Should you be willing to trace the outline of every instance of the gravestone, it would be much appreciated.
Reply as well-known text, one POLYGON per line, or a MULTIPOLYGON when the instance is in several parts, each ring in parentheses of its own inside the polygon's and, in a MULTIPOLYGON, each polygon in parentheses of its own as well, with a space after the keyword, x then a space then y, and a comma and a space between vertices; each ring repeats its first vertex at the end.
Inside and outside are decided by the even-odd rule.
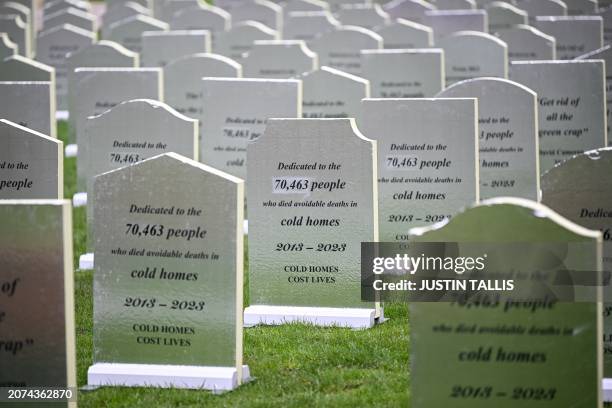
MULTIPOLYGON (((612 198, 610 192, 610 176, 612 168, 612 148, 603 148, 581 154, 565 161, 551 169, 542 176, 542 202, 564 217, 586 228, 602 231, 603 235, 603 253, 602 262, 604 271, 610 273, 612 269, 612 198)), ((612 324, 608 311, 611 305, 612 294, 609 287, 604 286, 604 319, 603 348, 604 372, 604 400, 609 401, 611 396, 610 377, 612 377, 612 358, 606 350, 610 349, 612 324)))
POLYGON ((437 45, 444 50, 446 85, 448 86, 459 81, 480 77, 493 77, 508 78, 508 49, 506 44, 495 36, 479 32, 465 31, 453 34, 440 40, 437 45))
POLYGON ((516 5, 528 13, 530 25, 531 24, 535 23, 537 16, 563 16, 567 15, 567 5, 561 0, 522 0, 516 5))
POLYGON ((282 5, 283 11, 284 20, 286 16, 293 12, 313 12, 330 11, 330 6, 326 1, 320 0, 289 0, 282 5))
POLYGON ((13 14, 9 15, 0 15, 0 31, 6 34, 11 41, 17 45, 17 47, 15 51, 24 56, 31 57, 32 54, 30 44, 31 44, 29 28, 23 20, 17 14, 13 14))
POLYGON ((528 87, 538 94, 538 118, 540 158, 540 173, 542 174, 558 163, 575 155, 590 150, 607 146, 606 124, 604 62, 600 60, 586 60, 582 61, 520 61, 511 63, 511 79, 528 87))
POLYGON ((243 237, 243 221, 244 181, 174 153, 168 153, 96 177, 94 189, 94 240, 95 260, 94 287, 94 343, 93 364, 88 371, 88 384, 98 386, 147 386, 220 390, 232 390, 249 379, 248 367, 242 365, 243 237))
POLYGON ((567 12, 569 16, 576 15, 592 15, 596 13, 598 5, 598 0, 563 0, 567 7, 567 12))
POLYGON ((302 40, 275 40, 271 41, 255 41, 251 49, 242 61, 244 69, 244 76, 253 78, 288 79, 314 70, 318 68, 318 58, 316 54, 310 50, 302 40))
POLYGON ((49 30, 39 33, 37 41, 37 59, 41 62, 55 68, 56 102, 57 109, 63 111, 68 109, 68 74, 66 64, 65 66, 67 54, 76 52, 81 49, 91 45, 95 42, 95 34, 70 25, 64 25, 59 27, 55 27, 49 30))
POLYGON ((383 49, 383 43, 382 37, 370 30, 364 28, 351 26, 340 26, 336 30, 323 34, 312 42, 310 48, 317 53, 320 65, 335 68, 354 75, 359 75, 361 71, 360 51, 364 49, 383 49))
POLYGON ((234 24, 230 30, 218 34, 215 39, 214 46, 214 52, 223 55, 240 63, 243 57, 252 47, 254 41, 261 40, 280 40, 279 33, 260 23, 252 21, 247 21, 234 24))
POLYGON ((18 45, 9 38, 8 34, 4 32, 0 32, 0 60, 2 60, 13 55, 18 54, 18 45))
POLYGON ((360 263, 361 242, 378 241, 376 167, 376 143, 361 135, 353 119, 274 119, 269 121, 264 136, 248 146, 248 158, 249 248, 249 266, 250 306, 245 309, 245 325, 268 324, 274 325, 295 322, 306 322, 321 326, 334 325, 361 328, 371 328, 382 313, 377 304, 361 302, 360 263))
POLYGON ((508 57, 509 61, 534 60, 552 60, 556 59, 556 42, 555 38, 544 33, 530 26, 524 25, 518 25, 508 29, 498 31, 495 35, 507 44, 508 50, 508 57))
POLYGON ((161 16, 155 16, 163 21, 169 22, 173 17, 177 13, 182 10, 197 7, 202 3, 198 0, 172 0, 170 1, 161 1, 161 9, 162 13, 161 16))
POLYGON ((602 17, 603 25, 603 29, 604 43, 607 44, 612 41, 612 6, 607 8, 599 11, 598 15, 602 17))
POLYGON ((493 1, 486 6, 486 10, 488 17, 488 24, 489 32, 494 33, 503 29, 509 29, 518 24, 528 24, 528 16, 527 12, 509 3, 502 1, 493 1))
POLYGON ((42 13, 43 17, 69 8, 76 8, 86 12, 91 12, 92 10, 91 4, 89 1, 81 0, 59 0, 55 1, 45 2, 42 13))
POLYGON ((607 134, 610 135, 610 127, 612 124, 612 54, 612 48, 609 44, 599 49, 578 57, 577 60, 601 60, 605 61, 606 101, 606 124, 607 134))
POLYGON ((35 41, 36 32, 34 29, 33 15, 30 9, 25 5, 12 1, 5 1, 0 3, 0 15, 17 15, 24 22, 28 29, 29 34, 28 36, 30 53, 27 57, 33 57, 35 50, 33 42, 35 41))
POLYGON ((214 39, 215 33, 229 30, 231 26, 231 17, 229 13, 221 8, 208 5, 199 5, 195 8, 189 8, 178 11, 172 18, 169 23, 172 30, 208 30, 211 34, 212 39, 214 39))
POLYGON ((412 21, 418 23, 423 23, 424 18, 427 11, 435 10, 436 8, 434 5, 423 0, 391 0, 383 5, 384 10, 389 14, 392 19, 396 19, 400 18, 412 21))
POLYGON ((390 24, 373 30, 383 38, 384 48, 389 49, 398 49, 425 48, 433 46, 433 30, 429 27, 403 19, 398 19, 390 24))
POLYGON ((96 28, 96 16, 90 13, 74 8, 68 8, 49 15, 46 15, 43 21, 43 29, 46 30, 67 24, 77 27, 90 32, 94 32, 96 28))
POLYGON ((538 201, 539 185, 539 166, 537 100, 535 92, 520 84, 505 79, 493 78, 478 78, 454 84, 440 93, 437 97, 450 98, 477 98, 479 109, 479 166, 480 198, 485 199, 496 197, 518 197, 538 201))
POLYGON ((271 1, 265 0, 252 0, 240 4, 230 10, 231 19, 233 24, 240 23, 238 22, 253 21, 258 22, 275 31, 282 32, 283 26, 283 13, 281 7, 271 1))
POLYGON ((200 106, 200 113, 192 117, 199 119, 201 124, 200 139, 200 161, 215 168, 244 179, 246 175, 246 145, 263 134, 268 118, 301 118, 301 80, 267 79, 213 78, 204 78, 199 87, 201 93, 200 106))
POLYGON ((201 94, 192 84, 197 83, 204 77, 229 77, 238 78, 242 76, 242 68, 240 64, 226 57, 215 54, 193 54, 172 61, 164 67, 164 99, 167 104, 180 113, 187 116, 192 117, 202 113, 200 104, 201 94))
POLYGON ((59 199, 63 197, 63 145, 61 141, 17 124, 5 119, 0 119, 0 200, 48 199, 59 199))
POLYGON ((142 52, 142 34, 147 31, 169 31, 169 25, 164 22, 148 16, 137 15, 114 23, 108 27, 108 33, 106 39, 114 41, 120 44, 130 50, 138 53, 142 52))
POLYGON ((342 25, 350 25, 373 29, 376 27, 384 26, 390 23, 390 17, 382 8, 379 4, 375 3, 370 4, 366 3, 364 4, 341 4, 339 9, 336 14, 342 25))
POLYGON ((205 53, 210 52, 211 46, 210 32, 203 30, 181 30, 179 31, 156 31, 143 33, 142 38, 141 65, 144 67, 162 67, 172 60, 188 55, 199 53, 205 53))
POLYGON ((34 60, 29 59, 20 55, 13 55, 1 60, 0 61, 0 81, 38 81, 55 83, 55 71, 53 67, 47 65, 34 60))
POLYGON ((102 38, 108 38, 108 27, 117 22, 139 15, 143 15, 151 17, 152 12, 147 8, 133 1, 126 1, 124 2, 116 3, 106 9, 105 13, 102 16, 102 24, 101 28, 102 38))
POLYGON ((564 60, 573 59, 588 52, 601 48, 603 45, 603 23, 601 17, 597 16, 590 16, 550 17, 544 16, 542 17, 537 17, 535 25, 537 29, 549 35, 553 36, 556 40, 556 53, 557 59, 564 60))
POLYGON ((455 33, 463 31, 470 31, 488 33, 488 20, 486 11, 482 10, 436 10, 426 12, 423 24, 432 28, 434 35, 434 40, 437 45, 440 40, 455 33))
POLYGON ((56 137, 55 106, 55 91, 52 82, 16 81, 9 82, 0 80, 0 112, 0 118, 4 118, 35 131, 42 133, 51 137, 56 137))
MULTIPOLYGON (((0 364, 7 369, 0 370, 0 381, 4 386, 22 389, 28 387, 69 389, 74 394, 69 404, 65 398, 54 404, 47 401, 43 405, 57 407, 76 407, 76 368, 73 273, 72 260, 72 223, 70 202, 66 200, 0 200, 0 268, 2 272, 3 290, 0 299, 0 341, 4 346, 0 364)), ((8 405, 19 406, 38 405, 25 403, 8 405)))
POLYGON ((443 51, 439 49, 387 49, 383 50, 361 50, 361 75, 370 81, 372 98, 429 98, 434 96, 444 88, 444 62, 443 51))
POLYGON ((290 12, 285 18, 283 38, 293 40, 303 40, 309 43, 319 36, 339 28, 340 24, 329 11, 315 11, 313 12, 290 12))
POLYGON ((304 74, 301 78, 303 83, 302 112, 303 118, 355 118, 359 124, 361 99, 370 97, 370 84, 368 80, 323 65, 319 70, 304 74))
POLYGON ((87 143, 81 144, 79 137, 88 117, 99 115, 118 104, 125 101, 135 99, 151 99, 163 101, 163 77, 161 68, 76 68, 75 73, 73 105, 70 112, 71 142, 76 142, 79 147, 77 162, 77 188, 82 189, 86 187, 85 173, 86 163, 78 157, 86 158, 89 154, 87 143))
MULTIPOLYGON (((544 206, 525 199, 502 198, 488 200, 454 217, 449 223, 411 231, 412 243, 452 243, 443 255, 458 259, 462 256, 488 255, 484 262, 485 274, 500 286, 509 280, 524 283, 522 292, 489 290, 471 291, 472 296, 465 299, 466 291, 455 292, 457 301, 427 302, 414 302, 410 304, 411 332, 411 395, 414 407, 432 407, 455 406, 514 408, 518 406, 601 408, 601 328, 601 308, 596 302, 602 298, 598 296, 588 302, 571 302, 547 290, 546 284, 527 283, 529 278, 540 280, 564 275, 568 268, 581 276, 600 271, 601 235, 570 222, 544 206), (484 397, 461 397, 474 392, 484 397), (433 380, 444 385, 432 388, 433 380)), ((453 280, 466 281, 477 274, 470 272, 468 277, 453 280)), ((423 276, 431 276, 433 271, 422 271, 423 276)), ((446 291, 452 299, 453 292, 446 291)))
POLYGON ((468 10, 477 8, 477 3, 473 0, 435 0, 435 4, 439 10, 469 9, 468 10))
POLYGON ((406 241, 408 228, 429 225, 452 217, 462 208, 479 200, 478 185, 477 117, 478 105, 475 99, 365 99, 362 103, 362 120, 360 126, 365 136, 378 141, 379 226, 381 242, 406 241))
POLYGON ((36 33, 38 29, 38 23, 36 20, 36 13, 35 0, 12 0, 9 2, 20 4, 28 8, 29 12, 30 19, 29 24, 30 22, 30 36, 32 43, 32 50, 34 53, 36 49, 35 44, 36 33))

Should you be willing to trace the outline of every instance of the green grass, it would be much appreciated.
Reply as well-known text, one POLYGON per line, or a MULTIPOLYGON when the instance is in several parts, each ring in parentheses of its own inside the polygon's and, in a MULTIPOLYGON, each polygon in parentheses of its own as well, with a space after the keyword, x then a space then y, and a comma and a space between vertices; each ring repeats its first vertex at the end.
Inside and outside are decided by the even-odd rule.
MULTIPOLYGON (((299 324, 286 325, 278 327, 257 327, 244 330, 244 363, 249 365, 254 380, 234 391, 219 395, 204 391, 145 388, 104 388, 79 394, 79 407, 332 407, 409 407, 409 337, 407 307, 403 304, 390 304, 384 310, 389 321, 370 330, 356 331, 340 328, 320 328, 299 324)), ((93 335, 93 303, 92 272, 76 271, 75 276, 75 291, 78 386, 85 386, 87 369, 92 363, 93 335)), ((78 265, 78 256, 85 251, 86 227, 84 207, 73 210, 75 265, 78 265)), ((70 199, 75 192, 76 172, 76 159, 64 159, 65 195, 70 199)), ((245 304, 248 304, 248 258, 245 253, 245 304)), ((66 128, 64 123, 58 123, 58 135, 65 141, 66 128)))

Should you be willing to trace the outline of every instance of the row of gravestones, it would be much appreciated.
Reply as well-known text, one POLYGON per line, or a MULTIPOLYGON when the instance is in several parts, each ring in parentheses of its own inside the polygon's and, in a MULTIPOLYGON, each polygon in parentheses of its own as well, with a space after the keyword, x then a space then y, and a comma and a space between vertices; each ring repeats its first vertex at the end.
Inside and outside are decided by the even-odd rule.
MULTIPOLYGON (((96 270, 94 277, 94 364, 87 373, 90 385, 167 386, 221 390, 234 388, 250 378, 248 368, 242 364, 242 326, 306 321, 319 325, 343 325, 365 329, 384 319, 380 304, 361 302, 360 243, 378 241, 376 148, 388 141, 363 138, 352 120, 271 119, 263 136, 248 146, 250 174, 248 184, 250 224, 249 263, 250 306, 242 313, 244 182, 239 178, 171 152, 98 176, 94 185, 94 203, 96 270)), ((411 374, 414 406, 438 406, 466 398, 475 406, 516 406, 535 398, 542 406, 601 406, 602 310, 598 303, 556 302, 546 298, 533 302, 494 303, 475 311, 449 303, 412 305, 411 324, 413 363, 411 374), (443 393, 431 383, 442 378, 449 391, 443 393)), ((15 386, 75 386, 70 204, 63 200, 0 200, 2 280, 0 284, 0 324, 9 329, 1 331, 3 365, 16 368, 0 372, 0 383, 15 386), (23 315, 29 308, 40 313, 23 315)), ((522 199, 493 199, 453 216, 450 222, 414 232, 409 238, 424 242, 484 243, 491 253, 506 243, 523 243, 521 256, 508 254, 499 273, 538 266, 524 262, 545 257, 550 247, 542 247, 542 242, 568 251, 552 266, 580 271, 600 271, 602 259, 609 267, 611 150, 605 148, 575 156, 545 173, 542 182, 543 201, 568 219, 535 202, 522 199), (604 232, 589 231, 578 224, 604 232)), ((7 140, 12 159, 0 161, 0 171, 26 174, 33 162, 18 159, 24 149, 52 165, 62 153, 58 142, 48 137, 54 156, 34 147, 45 137, 3 119, 0 123, 2 142, 7 140)), ((401 111, 413 102, 427 124, 439 111, 454 111, 454 128, 476 140, 475 99, 439 99, 437 109, 418 100, 397 102, 401 111)), ((28 181, 1 179, 3 189, 27 188, 28 181)), ((416 153, 419 164, 427 160, 427 153, 416 153)), ((394 112, 395 120, 413 124, 413 118, 400 118, 394 112)), ((456 155, 469 161, 469 152, 461 151, 456 155)))

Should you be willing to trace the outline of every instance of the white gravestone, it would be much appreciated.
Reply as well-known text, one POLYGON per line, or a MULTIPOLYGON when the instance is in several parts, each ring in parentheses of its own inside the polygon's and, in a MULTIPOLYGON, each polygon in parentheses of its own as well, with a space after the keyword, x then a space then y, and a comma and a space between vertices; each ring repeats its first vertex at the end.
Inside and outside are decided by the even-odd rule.
POLYGON ((259 78, 284 79, 288 79, 314 70, 318 68, 318 58, 316 54, 307 47, 304 41, 300 40, 281 40, 279 41, 255 41, 251 49, 242 61, 245 77, 259 78))
POLYGON ((342 25, 352 25, 372 29, 390 24, 390 15, 384 11, 380 5, 376 3, 370 4, 365 4, 341 4, 339 9, 336 14, 342 25))
POLYGON ((502 1, 496 1, 489 3, 486 7, 487 14, 488 16, 489 32, 494 33, 503 29, 509 29, 518 24, 528 24, 528 16, 527 12, 509 3, 502 1))
POLYGON ((41 81, 55 83, 55 71, 53 67, 47 65, 37 61, 29 59, 20 55, 13 55, 0 60, 0 81, 41 81))
POLYGON ((378 242, 376 166, 376 143, 361 134, 352 119, 274 119, 269 121, 264 136, 248 146, 248 178, 247 183, 250 223, 249 269, 250 305, 244 312, 245 326, 260 324, 278 325, 294 322, 306 322, 321 326, 335 325, 363 329, 372 327, 378 319, 383 320, 382 310, 374 302, 361 302, 360 262, 361 242, 378 242))
POLYGON ((87 31, 94 32, 96 28, 96 16, 90 13, 74 8, 69 8, 49 15, 46 15, 43 21, 43 29, 46 30, 66 24, 69 24, 87 31))
POLYGON ((372 98, 429 98, 434 96, 444 88, 444 55, 441 49, 387 49, 383 50, 361 50, 361 75, 370 81, 372 98))
POLYGON ((107 8, 105 12, 102 16, 101 33, 103 38, 108 38, 108 27, 117 22, 139 15, 151 16, 152 14, 151 10, 139 4, 132 1, 124 1, 126 2, 117 3, 107 8))
POLYGON ((303 83, 302 114, 304 118, 355 118, 358 124, 361 110, 361 99, 370 97, 370 84, 368 80, 328 67, 324 66, 317 70, 306 74, 301 77, 303 83))
POLYGON ((111 40, 120 44, 130 50, 139 53, 142 51, 142 34, 147 31, 169 31, 169 24, 148 16, 137 15, 114 23, 108 27, 108 34, 105 39, 111 40))
POLYGON ((283 3, 282 5, 284 18, 293 12, 309 12, 330 11, 330 6, 326 1, 320 0, 290 0, 283 3))
POLYGON ((437 45, 444 50, 446 83, 447 86, 462 80, 486 76, 505 78, 508 76, 508 54, 507 45, 502 41, 496 37, 485 33, 465 31, 456 33, 442 39, 437 45))
POLYGON ((376 28, 374 31, 383 38, 384 48, 389 49, 426 48, 433 46, 433 31, 430 27, 404 19, 398 19, 388 25, 376 28))
POLYGON ((0 80, 0 112, 0 118, 4 118, 35 131, 54 137, 56 136, 55 107, 55 90, 52 82, 35 82, 31 81, 25 82, 22 81, 4 82, 0 80))
POLYGON ((17 14, 12 14, 10 15, 0 15, 0 31, 6 34, 11 41, 17 45, 16 52, 27 57, 32 57, 30 34, 29 28, 23 20, 17 14))
POLYGON ((211 46, 210 32, 203 30, 181 30, 177 31, 162 31, 146 32, 142 34, 141 66, 146 67, 162 67, 172 60, 188 55, 199 53, 205 53, 210 52, 211 46))
POLYGON ((201 113, 193 116, 201 121, 200 144, 200 161, 204 163, 241 178, 246 178, 246 145, 263 134, 268 118, 301 118, 301 80, 244 79, 222 78, 204 78, 200 83, 201 99, 201 113))
POLYGON ((563 1, 559 0, 522 0, 516 5, 527 12, 528 14, 530 24, 533 24, 538 16, 563 16, 567 15, 567 6, 563 1))
POLYGON ((240 22, 242 23, 233 24, 232 28, 226 32, 220 33, 216 36, 213 49, 215 53, 223 55, 240 63, 243 57, 252 47, 254 41, 261 40, 280 40, 279 33, 260 23, 252 21, 240 22))
POLYGON ((537 95, 530 89, 518 83, 498 78, 478 78, 457 83, 442 91, 437 97, 450 98, 477 98, 479 109, 479 162, 480 198, 485 199, 503 196, 512 196, 538 201, 539 195, 539 156, 537 102, 537 95))
POLYGON ((458 99, 364 99, 363 104, 362 129, 365 136, 378 141, 379 228, 381 242, 406 241, 409 228, 437 223, 452 217, 463 208, 479 200, 477 122, 478 103, 474 98, 458 99))
POLYGON ((383 9, 394 19, 401 18, 418 23, 423 23, 424 18, 427 11, 435 10, 437 8, 432 4, 423 0, 392 0, 384 4, 383 9))
POLYGON ((558 163, 576 154, 606 146, 605 74, 604 62, 600 60, 585 60, 583 61, 520 61, 511 63, 511 71, 510 78, 534 90, 538 96, 538 112, 540 155, 540 169, 541 175, 558 163))
POLYGON ((603 22, 600 16, 581 16, 559 17, 550 17, 544 16, 537 18, 535 25, 537 29, 555 38, 556 40, 556 53, 557 59, 564 60, 573 59, 588 52, 601 48, 603 45, 603 22))
POLYGON ((10 39, 9 35, 4 32, 0 32, 0 59, 3 59, 13 55, 18 54, 18 45, 10 39))
POLYGON ((231 26, 231 15, 226 11, 218 7, 207 5, 198 5, 198 7, 184 9, 174 14, 169 23, 172 30, 209 30, 214 40, 215 33, 229 30, 231 26))
POLYGON ((606 45, 612 41, 612 5, 604 10, 600 10, 598 14, 602 18, 603 22, 604 42, 606 45))
POLYGON ((303 40, 309 43, 319 36, 339 28, 340 24, 329 11, 320 11, 302 12, 290 12, 285 18, 285 22, 283 35, 284 39, 303 40))
POLYGON ((182 10, 196 7, 201 4, 199 0, 174 0, 166 1, 168 0, 163 0, 161 4, 162 4, 162 13, 161 17, 157 16, 156 17, 163 21, 169 22, 175 14, 182 10))
POLYGON ((610 135, 610 127, 612 124, 612 45, 606 45, 604 47, 581 56, 576 59, 579 60, 605 60, 606 84, 606 107, 607 129, 608 138, 610 135))
POLYGON ((282 18, 283 16, 282 8, 278 5, 268 0, 249 0, 230 10, 232 21, 235 24, 239 22, 250 21, 256 21, 276 31, 282 32, 283 26, 282 18))
POLYGON ((499 31, 494 34, 507 44, 508 50, 508 57, 509 61, 534 60, 552 60, 556 59, 556 42, 555 38, 544 33, 530 26, 524 25, 518 25, 508 29, 499 31))
POLYGON ((10 199, 58 199, 63 197, 63 145, 61 141, 4 119, 0 119, 0 201, 10 199))
POLYGON ((435 0, 435 4, 439 10, 472 10, 477 8, 477 3, 473 0, 435 0))
POLYGON ((364 49, 383 49, 383 41, 381 36, 370 30, 364 28, 351 26, 341 26, 335 30, 324 34, 311 43, 311 48, 318 54, 320 66, 327 66, 341 70, 354 75, 359 75, 361 71, 360 55, 360 51, 364 49))
POLYGON ((32 57, 35 53, 35 49, 34 45, 36 33, 33 26, 34 24, 33 20, 33 16, 30 9, 26 6, 12 1, 5 1, 0 3, 0 15, 17 15, 24 22, 28 29, 29 34, 28 37, 30 53, 27 57, 32 57))
POLYGON ((486 11, 482 10, 437 10, 427 12, 423 21, 424 24, 432 28, 434 35, 434 41, 437 46, 440 40, 457 32, 466 31, 471 31, 488 33, 488 19, 486 11))
POLYGON ((597 12, 598 4, 598 0, 563 0, 567 7, 567 12, 569 16, 576 15, 592 15, 597 12))

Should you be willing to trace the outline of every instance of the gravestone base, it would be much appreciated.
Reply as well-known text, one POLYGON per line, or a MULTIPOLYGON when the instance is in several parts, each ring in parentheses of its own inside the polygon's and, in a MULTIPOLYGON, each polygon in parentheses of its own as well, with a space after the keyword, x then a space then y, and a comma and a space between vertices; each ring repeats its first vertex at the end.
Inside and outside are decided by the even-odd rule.
POLYGON ((315 307, 274 306, 258 305, 254 305, 246 308, 244 312, 244 327, 251 327, 259 324, 268 325, 279 325, 296 322, 312 324, 318 326, 335 326, 346 327, 354 329, 365 329, 373 327, 377 322, 381 323, 384 319, 382 312, 378 319, 375 317, 376 309, 356 308, 337 308, 315 307))
POLYGON ((603 401, 607 402, 611 402, 612 400, 612 378, 603 378, 602 384, 603 394, 603 401))
MULTIPOLYGON (((96 363, 88 368, 88 386, 152 387, 192 389, 204 389, 216 392, 233 390, 239 386, 237 369, 233 367, 220 367, 198 366, 138 364, 96 363)), ((246 383, 251 379, 248 365, 242 365, 242 383, 246 383)))

